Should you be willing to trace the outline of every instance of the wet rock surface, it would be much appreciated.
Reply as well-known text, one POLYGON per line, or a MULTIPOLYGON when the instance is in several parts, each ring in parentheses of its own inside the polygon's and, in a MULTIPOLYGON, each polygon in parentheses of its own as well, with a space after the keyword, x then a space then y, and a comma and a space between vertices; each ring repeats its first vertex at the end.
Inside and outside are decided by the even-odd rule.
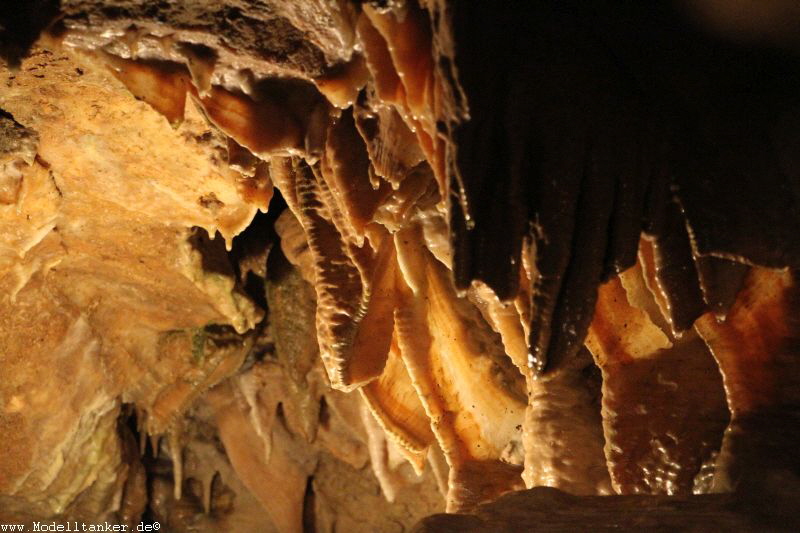
POLYGON ((438 0, 392 2, 216 0, 212 2, 63 0, 0 11, 0 342, 0 426, 7 451, 0 459, 0 519, 104 519, 125 525, 157 520, 171 531, 405 531, 425 515, 443 511, 467 514, 426 518, 417 529, 510 530, 524 522, 550 529, 581 526, 591 514, 595 527, 787 527, 797 495, 797 350, 798 186, 800 46, 783 28, 796 27, 797 11, 776 1, 745 18, 700 0, 682 6, 540 1, 500 5, 438 0), (765 513, 756 494, 776 501, 765 513))

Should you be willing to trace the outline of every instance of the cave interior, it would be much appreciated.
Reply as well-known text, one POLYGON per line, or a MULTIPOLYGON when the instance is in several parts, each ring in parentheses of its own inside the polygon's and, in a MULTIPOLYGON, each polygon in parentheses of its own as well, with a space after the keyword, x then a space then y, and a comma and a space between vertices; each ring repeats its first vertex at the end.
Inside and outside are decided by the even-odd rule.
POLYGON ((215 532, 796 531, 800 529, 800 178, 800 4, 794 0, 543 0, 492 2, 465 0, 18 0, 0 4, 0 524, 25 524, 29 531, 72 531, 104 524, 116 531, 215 532))

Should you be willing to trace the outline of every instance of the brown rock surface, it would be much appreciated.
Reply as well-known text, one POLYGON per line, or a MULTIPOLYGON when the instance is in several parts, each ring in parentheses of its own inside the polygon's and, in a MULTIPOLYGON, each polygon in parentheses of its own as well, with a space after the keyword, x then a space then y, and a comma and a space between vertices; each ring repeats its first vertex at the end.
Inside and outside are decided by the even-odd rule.
POLYGON ((800 268, 800 180, 796 43, 784 31, 741 30, 735 14, 707 15, 709 2, 687 7, 543 1, 499 5, 459 1, 239 0, 38 0, 11 15, 0 9, 0 124, 0 430, 0 520, 105 520, 126 525, 158 520, 169 531, 402 531, 426 514, 444 510, 477 514, 430 518, 419 527, 511 529, 541 523, 546 528, 579 527, 592 515, 598 528, 694 525, 786 526, 797 493, 798 395, 796 268, 800 268), (774 509, 760 510, 763 494, 774 500, 774 509))

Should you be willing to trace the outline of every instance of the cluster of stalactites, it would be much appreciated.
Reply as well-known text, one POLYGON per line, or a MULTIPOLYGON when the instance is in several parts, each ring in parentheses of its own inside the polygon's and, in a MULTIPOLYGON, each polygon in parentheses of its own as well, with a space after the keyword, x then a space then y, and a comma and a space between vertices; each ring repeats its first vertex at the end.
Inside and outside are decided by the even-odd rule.
MULTIPOLYGON (((729 416, 716 366, 708 347, 740 324, 731 318, 723 325, 703 316, 695 334, 691 324, 675 324, 674 302, 665 299, 661 273, 670 266, 654 255, 650 241, 642 241, 635 269, 602 286, 587 346, 602 372, 602 408, 598 378, 592 374, 593 360, 584 349, 574 353, 555 371, 536 380, 530 361, 531 325, 539 315, 534 290, 540 277, 533 240, 524 242, 512 285, 519 288, 508 301, 501 301, 490 287, 478 282, 459 292, 452 283, 453 254, 450 236, 450 182, 460 183, 452 131, 469 114, 452 59, 454 49, 446 11, 438 2, 379 10, 369 4, 341 20, 352 26, 352 53, 321 75, 292 79, 233 75, 213 50, 139 32, 135 39, 159 42, 142 50, 167 49, 168 61, 138 54, 131 44, 127 57, 96 49, 123 84, 174 123, 182 120, 188 97, 229 139, 228 159, 246 175, 242 185, 265 211, 274 184, 289 206, 276 225, 285 254, 315 288, 318 347, 332 388, 358 392, 379 426, 418 472, 442 453, 449 467, 447 494, 449 510, 463 509, 526 485, 549 485, 584 494, 619 492, 684 492, 693 490, 705 462, 712 461, 729 416), (701 407, 682 411, 689 422, 679 428, 674 417, 653 421, 691 396, 701 407), (646 382, 659 394, 647 396, 646 382)), ((784 274, 758 271, 747 282, 791 287, 784 274)), ((729 395, 739 366, 721 364, 729 395)), ((726 305, 747 314, 747 303, 734 304, 735 289, 726 305)), ((467 200, 459 195, 458 204, 469 213, 467 200)))
POLYGON ((320 355, 332 388, 357 392, 379 428, 419 473, 430 462, 441 475, 451 509, 464 508, 522 486, 522 426, 525 408, 524 360, 510 361, 494 322, 503 321, 505 308, 485 286, 463 295, 454 290, 450 272, 452 261, 448 227, 447 128, 458 106, 451 102, 454 89, 434 62, 433 49, 451 46, 435 38, 429 12, 411 4, 397 10, 379 10, 367 5, 351 20, 355 37, 352 54, 320 76, 303 78, 232 76, 212 49, 141 30, 126 31, 119 40, 91 50, 87 29, 60 35, 61 41, 103 61, 136 97, 148 103, 174 125, 182 122, 186 105, 195 105, 213 125, 229 137, 227 161, 238 173, 243 196, 266 211, 274 185, 289 206, 277 225, 284 252, 314 287, 316 295, 316 326, 320 355))

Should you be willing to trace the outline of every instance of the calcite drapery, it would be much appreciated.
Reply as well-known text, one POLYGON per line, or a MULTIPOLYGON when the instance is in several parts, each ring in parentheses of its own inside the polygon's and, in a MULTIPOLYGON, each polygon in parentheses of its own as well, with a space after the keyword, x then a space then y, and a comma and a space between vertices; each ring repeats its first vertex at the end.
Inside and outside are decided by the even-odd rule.
MULTIPOLYGON (((450 510, 466 510, 522 485, 549 485, 580 494, 704 492, 753 483, 753 465, 776 467, 758 454, 782 449, 764 437, 748 448, 741 434, 762 432, 762 420, 796 415, 793 331, 794 273, 800 253, 791 227, 798 217, 794 147, 796 95, 780 81, 745 87, 720 69, 750 72, 740 53, 693 33, 679 47, 687 68, 676 68, 660 29, 646 38, 580 3, 533 2, 524 17, 517 6, 432 1, 390 3, 214 1, 146 3, 63 0, 59 19, 18 73, 4 72, 0 198, 4 239, 0 263, 8 330, 22 333, 4 340, 3 361, 16 380, 3 389, 4 423, 19 430, 19 449, 35 431, 20 416, 36 405, 30 419, 68 428, 64 435, 43 434, 66 458, 59 468, 45 448, 33 448, 16 464, 50 463, 47 470, 8 470, 2 492, 12 509, 22 509, 48 490, 54 498, 34 513, 98 514, 102 508, 136 510, 137 469, 115 427, 121 401, 135 405, 143 433, 170 433, 176 496, 181 496, 180 420, 202 396, 236 473, 283 530, 301 529, 319 448, 286 455, 292 428, 358 469, 365 445, 384 493, 394 499, 417 474, 434 469, 450 510), (248 257, 236 237, 270 206, 274 185, 288 208, 274 224, 284 254, 313 289, 294 283, 316 342, 291 355, 281 314, 289 298, 267 280, 266 258, 280 257, 277 245, 248 257), (93 393, 44 411, 49 383, 17 357, 30 343, 34 361, 52 361, 93 393), (82 471, 74 451, 90 430, 100 459, 82 471), (286 478, 281 505, 269 505, 259 480, 286 478), (361 392, 338 404, 327 388, 361 392), (267 329, 276 334, 276 359, 267 356, 267 329), (275 322, 267 326, 255 302, 263 300, 275 322), (720 61, 710 66, 695 50, 711 50, 720 61), (84 372, 87 365, 103 369, 103 381, 84 372), (318 347, 325 373, 314 365, 318 347), (742 190, 725 185, 732 174, 742 190), (485 53, 511 47, 517 54, 485 53)), ((797 64, 763 53, 764 69, 777 80, 797 75, 797 64)))

